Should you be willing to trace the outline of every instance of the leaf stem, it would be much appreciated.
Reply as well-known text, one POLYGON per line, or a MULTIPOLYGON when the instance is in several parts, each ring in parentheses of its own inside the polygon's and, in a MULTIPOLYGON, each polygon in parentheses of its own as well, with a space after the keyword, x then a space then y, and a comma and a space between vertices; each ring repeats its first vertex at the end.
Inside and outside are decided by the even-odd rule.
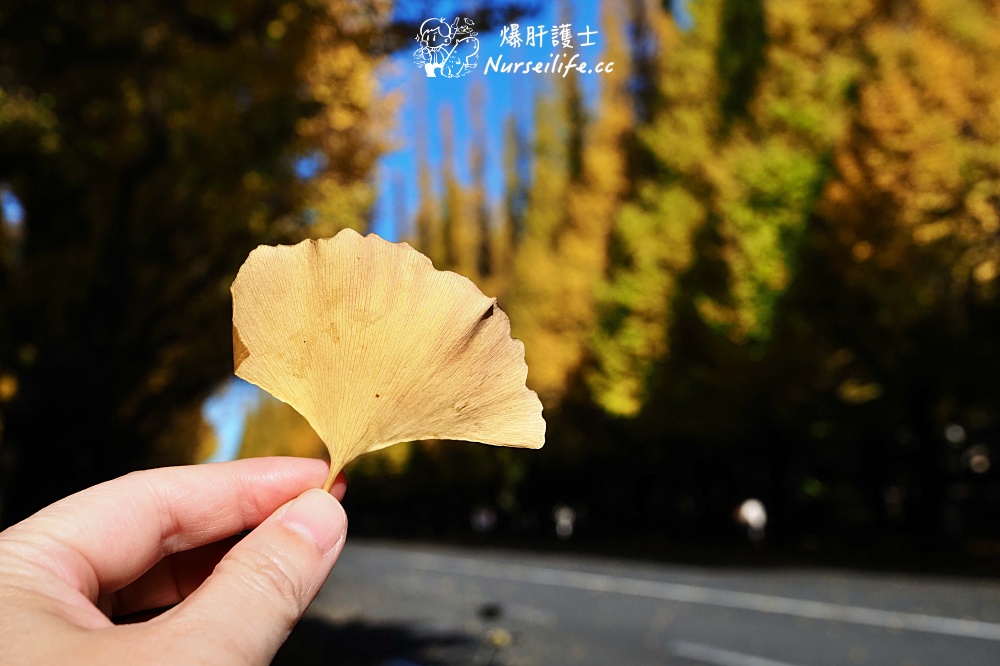
POLYGON ((334 467, 331 462, 330 470, 326 479, 323 486, 323 491, 330 492, 337 476, 338 476, 340 470, 334 467))

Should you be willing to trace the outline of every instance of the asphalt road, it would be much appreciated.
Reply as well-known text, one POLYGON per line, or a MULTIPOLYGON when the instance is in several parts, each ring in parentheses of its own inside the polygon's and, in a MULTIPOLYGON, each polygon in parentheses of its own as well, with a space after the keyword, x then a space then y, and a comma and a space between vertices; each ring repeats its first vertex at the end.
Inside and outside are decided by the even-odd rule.
POLYGON ((864 574, 840 571, 682 567, 589 558, 349 541, 336 570, 274 663, 403 666, 443 664, 525 666, 576 664, 591 666, 638 666, 666 664, 678 666, 808 666, 866 664, 920 666, 1000 664, 1000 585, 992 582, 864 574))

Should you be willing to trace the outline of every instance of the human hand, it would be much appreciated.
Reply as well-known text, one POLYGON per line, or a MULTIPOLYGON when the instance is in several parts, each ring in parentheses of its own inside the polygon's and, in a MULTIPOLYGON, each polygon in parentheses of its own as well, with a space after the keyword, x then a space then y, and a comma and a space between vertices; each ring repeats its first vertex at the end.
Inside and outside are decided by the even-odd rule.
POLYGON ((347 521, 340 503, 346 486, 339 476, 332 495, 319 490, 328 470, 321 461, 287 458, 259 458, 226 463, 159 469, 134 473, 72 495, 0 533, 0 664, 267 664, 327 578, 344 545, 347 521), (116 625, 112 620, 166 607, 171 607, 145 622, 116 625), (233 535, 254 528, 243 540, 233 535))

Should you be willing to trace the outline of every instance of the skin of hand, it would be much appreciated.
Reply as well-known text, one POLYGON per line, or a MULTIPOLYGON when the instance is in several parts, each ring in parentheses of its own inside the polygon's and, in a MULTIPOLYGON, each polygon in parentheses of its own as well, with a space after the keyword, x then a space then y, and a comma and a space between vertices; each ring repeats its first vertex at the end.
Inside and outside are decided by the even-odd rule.
POLYGON ((101 484, 64 499, 0 533, 0 664, 184 664, 243 665, 268 663, 327 578, 345 543, 347 520, 340 502, 346 489, 342 474, 330 494, 320 490, 328 470, 323 461, 288 458, 258 458, 222 463, 141 471, 101 484), (137 623, 146 610, 153 617, 137 623), (252 529, 243 539, 234 535, 252 529))

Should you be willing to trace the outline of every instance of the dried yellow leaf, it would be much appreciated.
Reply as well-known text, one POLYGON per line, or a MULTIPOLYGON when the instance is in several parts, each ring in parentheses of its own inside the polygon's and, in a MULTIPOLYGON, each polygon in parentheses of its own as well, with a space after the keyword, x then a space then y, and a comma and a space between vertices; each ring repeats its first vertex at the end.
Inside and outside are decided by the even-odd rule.
POLYGON ((398 442, 425 439, 467 440, 512 447, 539 448, 544 444, 545 425, 538 396, 526 387, 527 368, 522 343, 511 338, 508 317, 466 277, 434 269, 429 259, 404 243, 391 243, 371 234, 365 237, 346 229, 330 239, 304 241, 295 246, 257 247, 244 263, 232 287, 235 373, 297 409, 309 422, 329 449, 332 464, 328 486, 341 468, 357 456, 398 442))

